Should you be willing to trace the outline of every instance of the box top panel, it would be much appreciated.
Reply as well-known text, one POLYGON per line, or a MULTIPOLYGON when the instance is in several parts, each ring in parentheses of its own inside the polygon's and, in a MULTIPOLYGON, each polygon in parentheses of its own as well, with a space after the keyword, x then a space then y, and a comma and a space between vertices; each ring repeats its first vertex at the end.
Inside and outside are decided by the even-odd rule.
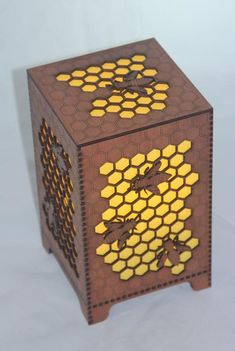
POLYGON ((29 75, 46 99, 76 144, 84 145, 143 129, 211 109, 210 105, 176 65, 154 38, 146 40, 58 62, 37 67, 28 70, 29 75))

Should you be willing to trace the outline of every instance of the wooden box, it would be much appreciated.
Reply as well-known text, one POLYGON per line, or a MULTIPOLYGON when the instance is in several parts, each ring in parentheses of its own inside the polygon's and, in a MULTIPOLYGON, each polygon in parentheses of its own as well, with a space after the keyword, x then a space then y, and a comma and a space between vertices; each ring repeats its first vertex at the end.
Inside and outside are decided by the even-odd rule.
POLYGON ((157 42, 153 38, 143 41, 30 69, 28 74, 40 210, 42 242, 48 252, 52 251, 72 283, 78 295, 83 312, 89 324, 106 319, 111 305, 120 301, 179 283, 188 282, 196 290, 209 287, 211 283, 211 203, 212 169, 212 108, 157 42))

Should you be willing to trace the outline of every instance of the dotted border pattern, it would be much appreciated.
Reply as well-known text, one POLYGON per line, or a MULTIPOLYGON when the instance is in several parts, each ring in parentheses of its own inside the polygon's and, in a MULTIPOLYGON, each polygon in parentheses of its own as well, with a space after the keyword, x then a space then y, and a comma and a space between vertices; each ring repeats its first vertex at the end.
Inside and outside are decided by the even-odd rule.
POLYGON ((209 263, 208 261, 209 271, 209 284, 211 287, 212 281, 212 201, 213 181, 213 110, 211 110, 210 115, 210 146, 209 144, 210 151, 210 155, 209 174, 209 216, 208 227, 209 233, 208 244, 209 250, 208 257, 209 263))
POLYGON ((155 285, 147 288, 146 289, 142 289, 133 293, 123 295, 114 299, 107 300, 94 305, 91 307, 95 308, 111 303, 119 302, 126 299, 140 295, 144 294, 145 293, 166 287, 177 283, 186 281, 192 278, 194 278, 201 275, 209 273, 208 272, 208 270, 206 270, 199 272, 191 274, 193 275, 188 275, 184 277, 172 280, 169 281, 164 283, 155 285))
POLYGON ((81 234, 83 238, 84 263, 85 273, 85 287, 87 302, 86 301, 87 309, 87 316, 88 324, 92 324, 92 308, 91 301, 90 284, 89 263, 89 257, 88 250, 89 252, 87 234, 85 206, 86 202, 85 199, 85 195, 83 181, 82 157, 82 153, 80 147, 77 148, 78 160, 78 175, 79 181, 78 183, 81 201, 81 215, 82 223, 81 228, 82 226, 81 234))

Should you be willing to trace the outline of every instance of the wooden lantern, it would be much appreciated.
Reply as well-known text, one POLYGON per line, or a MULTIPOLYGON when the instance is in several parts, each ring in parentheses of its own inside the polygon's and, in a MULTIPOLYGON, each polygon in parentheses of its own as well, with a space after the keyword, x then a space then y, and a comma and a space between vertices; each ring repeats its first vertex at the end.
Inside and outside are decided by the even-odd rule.
POLYGON ((194 290, 210 287, 211 281, 211 199, 212 165, 212 108, 161 47, 153 38, 143 41, 34 68, 28 70, 28 75, 41 221, 42 241, 47 251, 52 251, 72 283, 78 295, 83 312, 90 325, 106 318, 111 305, 120 301, 175 284, 189 282, 194 290))

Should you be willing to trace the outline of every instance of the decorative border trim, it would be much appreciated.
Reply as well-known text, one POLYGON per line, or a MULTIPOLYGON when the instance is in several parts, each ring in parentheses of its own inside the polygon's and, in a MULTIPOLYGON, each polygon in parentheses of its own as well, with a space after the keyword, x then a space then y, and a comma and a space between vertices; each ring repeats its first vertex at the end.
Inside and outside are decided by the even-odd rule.
POLYGON ((208 279, 210 280, 208 282, 210 286, 212 282, 212 200, 213 180, 213 108, 210 112, 210 143, 209 147, 210 153, 209 176, 209 206, 208 231, 209 229, 208 237, 209 235, 208 242, 208 251, 209 249, 208 256, 209 275, 208 279))
POLYGON ((92 318, 91 293, 90 281, 89 260, 89 256, 88 251, 89 253, 88 242, 87 234, 86 215, 86 211, 85 206, 86 202, 85 199, 84 184, 83 177, 84 177, 82 165, 82 152, 80 147, 77 147, 78 163, 78 173, 79 181, 78 183, 80 195, 81 218, 81 232, 83 244, 84 262, 85 285, 86 294, 87 302, 86 301, 87 309, 87 319, 89 324, 92 324, 93 321, 92 318))
POLYGON ((133 293, 123 295, 114 299, 106 300, 103 302, 98 303, 93 305, 92 307, 95 308, 111 303, 119 302, 123 300, 129 299, 129 298, 144 294, 145 293, 169 286, 180 282, 187 282, 189 279, 194 278, 201 275, 209 273, 208 270, 206 270, 196 273, 191 274, 193 275, 188 275, 184 277, 168 281, 164 283, 155 285, 147 288, 146 289, 142 289, 133 293))

